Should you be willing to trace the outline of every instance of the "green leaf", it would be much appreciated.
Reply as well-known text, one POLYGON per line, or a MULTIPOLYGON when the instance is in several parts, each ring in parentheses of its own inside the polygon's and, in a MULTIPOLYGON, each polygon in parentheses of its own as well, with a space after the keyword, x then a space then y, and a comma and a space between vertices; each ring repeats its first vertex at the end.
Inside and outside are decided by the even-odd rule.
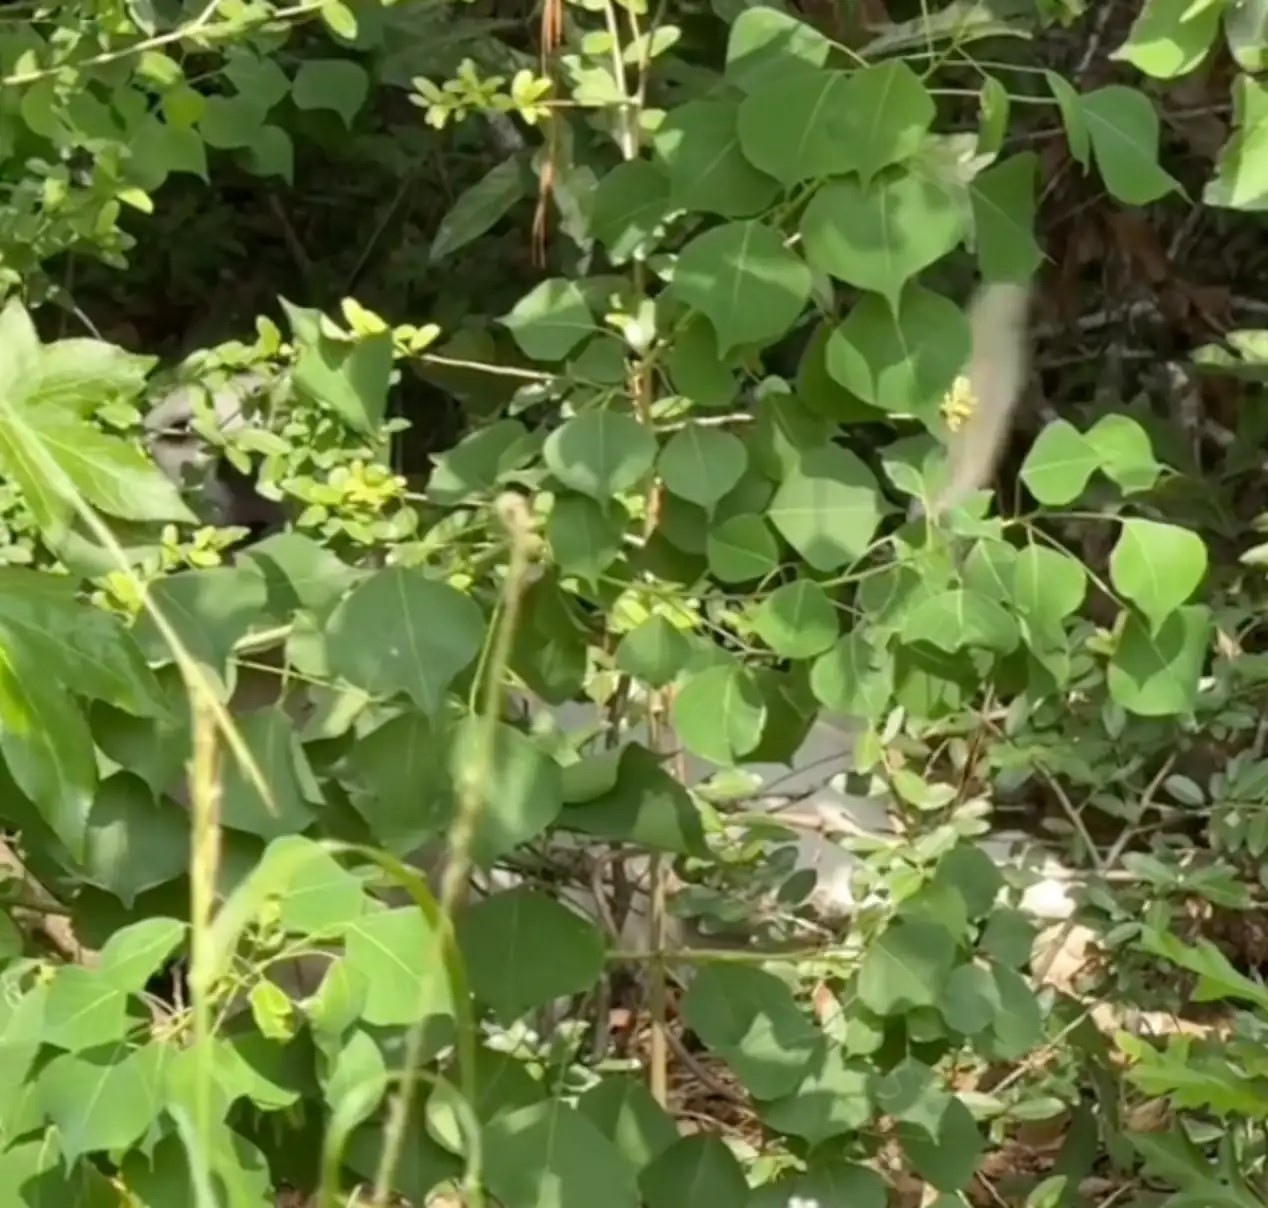
POLYGON ((844 1160, 838 1157, 817 1154, 812 1157, 804 1173, 788 1174, 757 1189, 747 1202, 747 1208, 787 1208, 796 1204, 841 1205, 850 1208, 887 1208, 890 1202, 889 1189, 883 1178, 873 1170, 844 1160))
POLYGON ((1086 595, 1087 575, 1082 565, 1069 555, 1033 543, 1018 553, 1012 577, 1014 603, 1018 611, 1045 628, 1059 624, 1079 609, 1086 595))
POLYGON ((605 246, 613 263, 622 264, 638 253, 651 249, 658 230, 664 223, 670 210, 669 181, 657 166, 646 160, 634 160, 619 164, 601 179, 592 196, 591 229, 596 239, 605 246))
POLYGON ((1154 633, 1142 619, 1132 614, 1124 624, 1109 665, 1107 681, 1111 697, 1126 710, 1139 716, 1160 717, 1186 714, 1193 708, 1207 651, 1212 618, 1207 608, 1191 606, 1172 613, 1154 633))
POLYGON ((992 911, 997 895, 1006 882, 994 859, 979 846, 962 842, 952 849, 939 861, 933 884, 953 888, 964 901, 969 918, 978 919, 992 911))
POLYGON ((741 151, 736 129, 738 105, 733 101, 694 100, 670 110, 654 134, 651 145, 663 164, 670 184, 670 204, 676 209, 716 214, 725 217, 743 217, 762 211, 774 201, 779 190, 777 182, 757 169, 741 151))
POLYGON ((16 786, 37 808, 44 821, 75 858, 83 858, 86 842, 87 820, 97 786, 97 767, 91 732, 77 705, 31 656, 8 637, 0 634, 0 751, 16 786))
POLYGON ((814 696, 827 708, 842 715, 870 719, 880 713, 889 701, 893 688, 893 660, 887 651, 874 645, 863 632, 856 630, 840 639, 813 664, 809 682, 814 696))
POLYGON ((816 268, 852 285, 881 294, 896 312, 904 284, 918 272, 942 258, 959 243, 964 233, 964 212, 952 194, 913 174, 883 178, 867 188, 853 180, 836 181, 821 189, 806 208, 799 223, 808 260, 816 268))
POLYGON ((878 295, 865 295, 829 337, 825 352, 829 374, 855 396, 889 413, 932 416, 968 361, 971 349, 971 335, 968 319, 962 310, 949 300, 915 283, 905 288, 894 309, 878 295))
POLYGON ((143 389, 154 359, 136 355, 116 346, 95 339, 69 338, 46 345, 40 352, 35 378, 24 383, 22 394, 25 404, 34 409, 57 409, 84 418, 89 417, 110 402, 133 400, 143 389))
POLYGON ((627 412, 608 409, 591 409, 573 417, 551 433, 543 448, 546 465, 558 480, 571 489, 603 503, 639 485, 651 470, 657 453, 655 438, 647 428, 627 412))
POLYGON ((654 613, 622 638, 615 653, 616 666, 622 671, 654 688, 661 688, 674 680, 688 659, 690 646, 683 632, 662 615, 654 613))
POLYGON ((271 801, 267 802, 261 797, 254 775, 244 769, 235 757, 224 762, 221 808, 223 823, 228 827, 258 835, 266 839, 304 831, 312 823, 314 806, 320 801, 317 787, 290 717, 282 707, 273 707, 252 712, 237 721, 241 737, 270 793, 271 801))
POLYGON ((723 356, 740 345, 772 342, 791 328, 811 296, 812 273, 798 255, 787 247, 777 230, 758 222, 737 222, 715 227, 694 238, 681 252, 674 272, 673 289, 678 297, 704 314, 713 324, 723 356))
POLYGON ((267 106, 261 106, 255 98, 241 96, 229 97, 212 95, 205 99, 199 124, 199 132, 208 146, 219 150, 233 150, 247 148, 256 137, 267 113, 267 106))
POLYGON ((1187 944, 1176 935, 1147 926, 1142 929, 1140 945, 1143 950, 1197 975, 1198 981, 1193 993, 1195 1002, 1210 1002, 1232 1000, 1246 1003, 1268 1012, 1268 988, 1237 971, 1226 956, 1211 941, 1199 938, 1196 944, 1187 944))
POLYGON ((491 1193, 508 1208, 551 1208, 558 1205, 603 1205, 607 1208, 636 1208, 640 1202, 634 1169, 613 1145, 587 1118, 557 1099, 496 1115, 486 1126, 483 1143, 485 1180, 491 1193))
POLYGON ((534 361, 562 361, 583 341, 598 331, 584 294, 576 283, 566 278, 553 278, 541 283, 520 300, 502 320, 523 353, 534 361))
POLYGON ((477 604, 466 595, 411 568, 393 567, 377 572, 357 586, 332 613, 328 626, 328 646, 331 672, 368 692, 386 695, 406 693, 424 713, 435 713, 440 707, 445 692, 452 680, 472 662, 484 641, 484 618, 477 604))
POLYGON ((755 748, 760 739, 765 717, 765 705, 748 670, 737 663, 727 663, 709 667, 688 676, 674 696, 671 713, 674 726, 680 740, 687 749, 701 758, 723 765, 731 765, 755 748))
MULTIPOLYGON (((240 565, 166 575, 148 587, 151 602, 160 611, 194 660, 223 677, 234 644, 246 634, 255 620, 267 610, 267 582, 257 566, 240 565)), ((138 644, 151 663, 175 661, 163 636, 148 614, 143 613, 136 621, 134 632, 138 644)))
POLYGON ((273 535, 250 546, 242 555, 244 560, 257 568, 265 579, 271 613, 281 621, 287 621, 293 612, 302 609, 318 616, 323 615, 364 573, 349 566, 323 545, 300 533, 292 531, 273 535))
POLYGON ((980 647, 1006 654, 1018 647, 1020 636, 1016 621, 1001 605, 980 592, 962 589, 950 589, 931 595, 912 608, 903 621, 901 632, 905 643, 924 642, 952 654, 965 647, 980 647))
POLYGON ((722 409, 730 406, 735 400, 739 388, 734 374, 719 355, 716 335, 708 321, 701 316, 692 315, 679 331, 667 353, 665 367, 675 389, 699 407, 722 409))
POLYGON ((1022 466, 1021 478, 1030 493, 1042 504, 1049 507, 1067 505, 1081 494, 1101 461, 1098 451, 1083 434, 1065 420, 1055 420, 1046 425, 1033 444, 1022 466))
POLYGON ((767 513, 772 524, 816 571, 830 573, 861 557, 869 548, 881 518, 881 504, 874 477, 860 457, 834 444, 806 452, 780 485, 767 513))
POLYGON ((98 971, 71 965, 58 969, 49 985, 45 1003, 42 1040, 46 1044, 71 1052, 77 1052, 97 1046, 122 1042, 127 1030, 126 1018, 127 994, 98 971))
POLYGON ((820 67, 827 61, 832 49, 830 41, 812 26, 777 8, 759 5, 742 10, 731 26, 726 53, 726 80, 746 93, 773 79, 787 78, 790 74, 820 67))
POLYGON ((653 1098, 643 1083, 632 1076, 607 1075, 582 1094, 577 1101, 577 1110, 599 1129, 636 1169, 642 1169, 652 1159, 675 1143, 679 1136, 677 1127, 672 1118, 653 1098))
POLYGON ((660 759, 638 743, 629 743, 620 752, 616 784, 582 805, 569 807, 561 816, 560 824, 569 829, 667 852, 701 855, 707 851, 699 814, 688 791, 661 766, 660 759))
POLYGON ((158 1041, 131 1052, 120 1046, 112 1046, 88 1055, 67 1054, 54 1058, 40 1074, 37 1094, 44 1111, 57 1128, 63 1161, 71 1162, 82 1154, 128 1149, 144 1135, 158 1112, 158 1083, 168 1046, 158 1041))
POLYGON ((917 1124, 903 1122, 898 1125, 898 1135, 904 1153, 917 1173, 936 1189, 949 1193, 959 1191, 971 1181, 985 1146, 984 1141, 968 1108, 957 1098, 951 1098, 934 1134, 917 1124))
POLYGON ((1132 26, 1126 42, 1115 52, 1112 58, 1129 62, 1145 74, 1162 80, 1187 74, 1199 66, 1208 53, 1219 28, 1221 13, 1224 7, 1221 0, 1147 0, 1132 26))
POLYGON ((1043 1021, 1036 992, 1014 969, 996 965, 993 971, 1001 1008, 992 1024, 993 1042, 990 1053, 999 1060, 1014 1061, 1031 1051, 1041 1038, 1043 1030, 1043 1021))
POLYGON ((1109 192, 1118 200, 1130 205, 1147 205, 1173 191, 1182 191, 1181 185, 1158 164, 1159 119, 1150 99, 1143 93, 1122 85, 1109 85, 1080 97, 1080 104, 1100 173, 1109 192))
POLYGON ((392 337, 386 332, 360 337, 354 342, 336 341, 321 333, 319 312, 297 307, 283 299, 282 304, 293 331, 297 353, 293 379, 296 389, 316 405, 327 407, 354 430, 364 433, 376 432, 384 417, 393 364, 392 337))
POLYGON ((721 429, 696 423, 689 423, 670 438, 659 455, 658 468, 667 489, 674 494, 709 510, 735 487, 747 468, 748 459, 746 447, 738 437, 721 429))
POLYGON ((1203 197, 1204 204, 1260 212, 1268 207, 1268 87, 1246 75, 1234 80, 1233 93, 1236 128, 1221 152, 1214 175, 1207 183, 1203 197))
POLYGON ((858 994, 863 1004, 880 1016, 905 1012, 917 1007, 936 1007, 955 960, 955 940, 947 929, 931 922, 902 920, 891 924, 866 953, 859 971, 858 994))
POLYGON ((318 59, 304 58, 296 74, 292 90, 292 98, 298 109, 305 110, 332 110, 343 119, 345 126, 351 127, 352 120, 363 106, 368 95, 370 80, 367 72, 360 64, 349 59, 318 59))
POLYGON ((854 121, 850 139, 855 168, 866 185, 883 168, 912 158, 920 148, 937 114, 933 100, 920 78, 902 59, 894 58, 862 68, 850 76, 848 98, 854 121))
POLYGON ((553 899, 531 888, 521 887, 486 898, 470 907, 463 915, 458 928, 460 945, 474 994, 489 1005, 504 1026, 552 1000, 591 990, 602 972, 605 950, 603 938, 590 922, 553 899))
POLYGON ((995 76, 985 75, 979 101, 980 114, 977 152, 979 156, 996 156, 1001 149, 1008 131, 1008 122, 1011 106, 1011 100, 1006 88, 995 76))
POLYGON ((1125 415, 1112 413, 1102 417, 1086 434, 1086 440, 1099 456, 1102 471, 1126 493, 1133 493, 1153 488, 1164 468, 1155 460, 1149 436, 1138 422, 1125 415))
POLYGON ((853 143, 861 136, 860 121, 853 107, 851 77, 841 72, 808 70, 769 78, 753 89, 738 109, 738 132, 740 144, 747 159, 786 186, 851 171, 860 162, 853 143), (789 129, 799 132, 795 138, 788 137, 789 129))
POLYGON ((813 1147, 832 1138, 857 1132, 872 1118, 873 1112, 868 1092, 869 1068, 864 1062, 849 1060, 840 1047, 824 1045, 818 1048, 812 1067, 792 1093, 764 1104, 759 1109, 760 1117, 768 1127, 778 1132, 803 1138, 813 1147))
POLYGON ((1199 534, 1177 526, 1138 518, 1129 518, 1123 521, 1119 538, 1110 555, 1110 577, 1115 589, 1140 609, 1156 633, 1165 620, 1190 598, 1205 576, 1208 562, 1206 546, 1199 534))
POLYGON ((453 996, 439 938, 416 906, 376 911, 355 920, 347 929, 345 962, 350 973, 365 980, 366 994, 362 1017, 369 1024, 383 1026, 404 1025, 435 1016, 450 1017, 453 1013, 453 996))
POLYGON ((624 528, 616 508, 605 508, 593 499, 578 495, 566 495, 556 499, 544 531, 555 560, 564 573, 578 575, 592 583, 621 553, 624 528))
POLYGON ((1020 968, 1030 962, 1037 929, 1029 917, 1017 910, 1001 907, 992 912, 982 933, 979 945, 983 952, 992 956, 1001 963, 1013 968, 1020 968))
POLYGON ((497 164, 459 196, 438 224, 428 254, 430 263, 438 263, 486 233, 516 205, 528 195, 528 178, 521 160, 513 158, 497 164))
POLYGON ((1082 109, 1080 93, 1058 73, 1048 70, 1043 74, 1058 105, 1072 158, 1086 170, 1091 163, 1091 141, 1087 123, 1082 109))
POLYGON ((516 848, 540 835, 554 821, 563 805, 560 766, 540 750, 531 738, 509 725, 497 725, 486 761, 483 757, 479 736, 482 720, 470 716, 458 731, 451 758, 455 782, 460 785, 470 781, 478 785, 484 798, 484 809, 472 843, 472 857, 481 865, 490 866, 516 848))
POLYGON ((776 538, 762 517, 754 515, 737 515, 710 529, 707 536, 707 557, 710 570, 717 579, 725 583, 740 583, 762 578, 778 567, 779 553, 776 538))
POLYGON ((1028 280, 1043 262, 1043 254, 1034 236, 1038 158, 1032 151, 1013 156, 978 174, 969 185, 978 262, 984 281, 1020 282, 1028 280))
POLYGON ((829 420, 836 424, 855 424, 875 421, 882 418, 876 408, 862 401, 836 381, 829 371, 827 353, 837 329, 837 324, 825 321, 819 325, 807 343, 798 366, 796 382, 796 395, 772 396, 769 401, 772 405, 763 407, 758 416, 759 432, 765 418, 770 417, 774 420, 775 436, 777 440, 787 437, 790 443, 808 447, 823 443, 830 434, 830 430, 820 432, 816 437, 797 440, 791 431, 790 413, 800 409, 803 420, 807 414, 829 420))
POLYGON ((681 1006, 687 1025, 707 1046, 725 1060, 749 1091, 759 1099, 772 1099, 791 1093, 807 1074, 815 1057, 823 1048, 822 1038, 804 1012, 799 1009, 787 984, 771 974, 751 966, 716 964, 703 966, 690 984, 681 1006))
POLYGON ((280 127, 272 125, 264 125, 257 130, 250 143, 243 151, 244 166, 258 177, 277 176, 290 184, 294 181, 294 147, 290 135, 280 127))
POLYGON ((749 1194, 743 1169, 729 1147, 717 1135, 698 1134, 681 1138, 661 1153, 642 1171, 639 1181, 646 1208, 680 1208, 684 1204, 743 1205, 749 1194))
POLYGON ((1000 1008, 999 994, 991 971, 977 964, 967 963, 956 967, 949 976, 944 987, 939 1010, 948 1025, 962 1036, 971 1037, 980 1033, 993 1023, 1000 1008))
POLYGON ((516 467, 526 452, 531 452, 533 443, 528 431, 519 420, 503 419, 477 429, 437 459, 427 486, 428 497, 444 506, 453 506, 475 496, 491 493, 505 472, 516 467))
POLYGON ((835 642, 839 633, 837 612, 830 597, 818 584, 808 580, 798 580, 777 589, 760 604, 753 614, 753 624, 758 634, 774 652, 785 658, 804 659, 820 654, 835 642))
POLYGON ((186 936, 187 924, 174 918, 151 917, 121 928, 113 933, 102 949, 96 974, 106 983, 125 994, 140 994, 153 974, 158 971, 173 954, 186 936))
POLYGON ((1263 0, 1242 0, 1242 2, 1224 6, 1224 29, 1227 42, 1234 59, 1244 72, 1258 74, 1268 68, 1268 4, 1263 0))

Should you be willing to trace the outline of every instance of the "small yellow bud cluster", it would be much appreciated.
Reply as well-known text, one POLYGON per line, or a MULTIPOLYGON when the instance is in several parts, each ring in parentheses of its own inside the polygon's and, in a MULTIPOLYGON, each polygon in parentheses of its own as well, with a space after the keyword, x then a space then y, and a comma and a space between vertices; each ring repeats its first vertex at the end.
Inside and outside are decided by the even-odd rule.
POLYGON ((976 400, 967 376, 961 375, 955 381, 946 394, 940 408, 942 416, 949 430, 953 433, 960 431, 972 416, 976 406, 976 400))

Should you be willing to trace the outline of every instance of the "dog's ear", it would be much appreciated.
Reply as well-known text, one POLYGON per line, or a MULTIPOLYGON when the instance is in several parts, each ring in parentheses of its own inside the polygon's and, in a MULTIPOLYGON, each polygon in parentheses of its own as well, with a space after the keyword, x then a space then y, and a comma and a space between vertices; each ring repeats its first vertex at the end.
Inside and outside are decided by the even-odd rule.
POLYGON ((970 305, 971 355, 966 374, 972 405, 968 419, 949 439, 946 481, 929 509, 935 515, 959 504, 990 483, 1013 423, 1029 372, 1029 318, 1031 287, 1027 284, 993 283, 981 286, 970 305))

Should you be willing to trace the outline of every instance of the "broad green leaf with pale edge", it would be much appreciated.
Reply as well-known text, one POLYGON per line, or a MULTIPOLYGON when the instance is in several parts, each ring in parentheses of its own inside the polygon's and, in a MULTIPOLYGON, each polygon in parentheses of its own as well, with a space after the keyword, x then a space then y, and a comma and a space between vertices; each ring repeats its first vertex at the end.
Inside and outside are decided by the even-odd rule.
POLYGON ((716 336, 710 323, 702 315, 691 316, 679 332, 667 353, 665 367, 675 390, 701 408, 722 409, 730 406, 735 400, 739 387, 734 373, 719 354, 716 336))
POLYGON ((1206 547, 1200 536, 1184 528, 1143 519, 1129 518, 1123 522, 1119 538, 1110 556, 1110 577, 1115 588, 1140 609, 1156 632, 1163 622, 1188 600, 1205 576, 1208 559, 1206 547))
POLYGON ((788 1208, 792 1205, 815 1204, 822 1208, 839 1205, 851 1208, 887 1208, 890 1202, 888 1185, 880 1175, 867 1167, 848 1162, 838 1157, 817 1154, 811 1158, 805 1171, 800 1173, 787 1173, 774 1182, 764 1184, 751 1195, 747 1202, 747 1208, 788 1208))
POLYGON ((1268 0, 1241 0, 1235 3, 1224 5, 1224 29, 1229 48, 1234 58, 1243 71, 1249 73, 1260 73, 1268 68, 1268 0))
POLYGON ((594 1124, 636 1168, 641 1169, 653 1158, 678 1140, 679 1134, 673 1119, 653 1098, 643 1083, 634 1077, 611 1074, 604 1077, 578 1098, 577 1110, 594 1124))
POLYGON ((369 92, 370 78, 364 67, 350 59, 305 59, 301 62, 292 86, 292 98, 297 108, 310 110, 327 109, 337 113, 348 127, 365 102, 369 92))
POLYGON ((657 166, 645 160, 635 160, 618 164, 601 179, 592 197, 591 228, 595 236, 606 248, 613 264, 621 264, 649 244, 670 210, 669 181, 657 166))
POLYGON ((483 1174, 488 1188, 506 1208, 562 1208, 573 1205, 601 1205, 605 1208, 636 1208, 640 1202, 635 1170, 619 1151, 584 1115, 557 1099, 495 1115, 486 1126, 483 1138, 483 1174))
POLYGON ((1134 615, 1128 618, 1122 629, 1108 668, 1107 681, 1111 697, 1128 712, 1147 717, 1162 717, 1187 714, 1196 702, 1199 680, 1207 652, 1211 623, 1210 611, 1204 607, 1189 606, 1172 613, 1156 632, 1152 632, 1144 620, 1134 615))
POLYGON ((657 1156, 640 1174, 639 1182, 646 1208, 681 1208, 685 1204, 742 1205, 747 1198, 748 1188, 743 1169, 731 1150, 719 1137, 706 1133, 681 1138, 657 1156))
POLYGON ((739 107, 738 132, 744 155, 763 171, 789 187, 804 180, 846 173, 858 163, 853 142, 857 134, 857 122, 851 107, 850 77, 842 72, 808 70, 769 79, 752 91, 739 107))
POLYGON ((979 267, 984 280, 1014 282, 1028 280, 1042 263, 1043 254, 1036 241, 1033 228, 1036 209, 1036 186, 1038 158, 1032 151, 1013 156, 979 173, 970 183, 969 192, 972 203, 974 230, 979 267))
POLYGON ((738 437, 720 429, 691 422, 672 436, 661 452, 657 467, 667 489, 682 498, 709 510, 738 483, 746 468, 748 459, 746 447, 738 437))
POLYGON ((582 291, 575 282, 562 278, 554 278, 541 283, 517 303, 502 320, 523 353, 534 360, 551 361, 563 360, 583 341, 599 331, 582 291))
POLYGON ((707 557, 710 570, 723 583, 741 583, 761 578, 777 568, 779 551, 775 536, 762 518, 755 515, 740 515, 732 517, 716 527, 711 527, 707 537, 707 557))
POLYGON ((773 651, 785 658, 802 659, 820 654, 836 641, 839 631, 837 612, 828 594, 816 583, 805 579, 782 586, 761 602, 753 614, 753 624, 759 635, 773 651))
POLYGON ((936 1007, 955 960, 955 941, 950 931, 930 921, 899 921, 891 924, 866 953, 859 972, 858 991, 860 1000, 871 1010, 882 1016, 906 1012, 916 1007, 936 1007))
POLYGON ((1097 450, 1071 423, 1056 419, 1044 427, 1030 449, 1021 469, 1021 478, 1030 493, 1044 506, 1060 506, 1070 503, 1080 495, 1102 461, 1097 450))
POLYGON ((351 343, 332 339, 322 333, 320 311, 296 306, 281 298, 282 305, 292 329, 297 353, 294 375, 295 387, 316 405, 328 407, 355 430, 364 433, 375 432, 384 418, 393 365, 393 347, 390 332, 380 332, 361 337, 351 343))
POLYGON ((1207 182, 1203 197, 1204 204, 1250 211, 1268 210, 1268 86, 1248 76, 1243 76, 1234 81, 1233 91, 1236 128, 1221 151, 1214 176, 1207 182))
POLYGON ((738 664, 727 663, 709 667, 688 677, 674 696, 672 704, 672 720, 679 738, 687 749, 702 758, 724 765, 732 764, 754 749, 760 739, 765 717, 765 706, 749 671, 738 664))
POLYGON ((731 26, 726 53, 726 79, 746 93, 772 79, 786 78, 790 74, 823 66, 833 48, 825 36, 808 24, 776 8, 759 5, 742 10, 731 26))
POLYGON ((873 644, 864 633, 856 630, 838 640, 833 647, 816 660, 811 670, 810 685, 815 698, 827 708, 843 715, 870 718, 879 714, 889 700, 893 685, 893 661, 888 651, 873 644))
POLYGON ((999 153, 1007 133, 1011 102, 1007 89, 995 76, 987 75, 983 83, 979 98, 980 117, 977 149, 980 156, 994 156, 999 153))
POLYGON ((1018 611, 1044 624, 1058 623, 1078 610, 1085 598, 1087 587, 1087 575, 1081 563, 1068 555, 1040 545, 1029 545, 1018 554, 1013 573, 1013 598, 1018 611))
POLYGON ((1147 0, 1132 26, 1127 41, 1114 53, 1113 58, 1129 62, 1144 74, 1161 79, 1175 78, 1194 70, 1206 56, 1217 33, 1224 4, 1218 0, 1147 0))
POLYGON ((402 691, 425 712, 436 712, 452 679, 472 662, 484 638, 484 618, 473 599, 413 568, 392 567, 380 571, 361 583, 335 610, 328 623, 330 671, 369 692, 391 695, 402 691))
POLYGON ((889 413, 932 416, 969 359, 971 340, 969 322, 963 311, 944 297, 913 283, 904 289, 895 309, 878 295, 865 295, 829 338, 826 348, 827 369, 832 378, 859 398, 889 413))
POLYGON ((484 798, 484 809, 472 841, 472 856, 480 865, 489 866, 519 846, 540 835, 554 820, 562 807, 561 767, 541 750, 532 739, 510 725, 497 725, 486 764, 477 738, 482 724, 478 718, 467 718, 459 729, 450 755, 455 782, 460 785, 470 780, 477 785, 484 798))
POLYGON ((754 1096, 765 1100, 790 1094, 808 1073, 813 1060, 823 1047, 823 1039, 809 1018, 798 1006, 788 985, 772 974, 753 967, 718 963, 702 967, 691 983, 682 1003, 683 1016, 690 1027, 711 1050, 721 1056, 754 1096))
POLYGON ((623 510, 617 507, 604 508, 593 499, 580 495, 564 495, 556 500, 546 526, 545 535, 555 560, 564 572, 578 575, 592 582, 614 561, 621 551, 623 531, 623 510))
POLYGON ((910 158, 918 151, 933 122, 936 112, 933 100, 920 78, 903 60, 895 58, 860 69, 850 77, 848 98, 854 117, 854 128, 850 135, 855 167, 866 185, 881 169, 910 158))
POLYGON ((40 815, 73 856, 81 859, 85 850, 87 822, 97 784, 97 768, 91 733, 80 709, 68 693, 15 642, 0 639, 0 752, 16 785, 38 808, 40 815))
POLYGON ((521 456, 533 448, 533 439, 523 424, 515 419, 503 419, 478 429, 437 459, 427 485, 427 495, 434 501, 446 506, 452 506, 474 495, 492 492, 503 473, 519 464, 521 456))
POLYGON ((904 284, 922 269, 942 258, 959 243, 964 233, 963 207, 951 194, 914 175, 903 175, 876 181, 869 189, 852 180, 837 181, 819 190, 803 213, 800 226, 807 258, 814 267, 858 288, 880 293, 896 311, 904 284))
POLYGON ((881 518, 880 501, 873 475, 862 460, 849 451, 834 445, 806 452, 787 475, 771 503, 768 514, 775 527, 814 569, 830 573, 862 556, 870 546, 881 518))
POLYGON ((575 416, 551 433, 543 449, 546 466, 567 487, 603 502, 637 486, 651 470, 657 451, 655 439, 645 426, 626 412, 610 409, 592 409, 575 416))
POLYGON ((1099 455, 1102 471, 1127 494, 1152 488, 1163 471, 1163 467, 1155 460, 1149 436, 1138 422, 1125 415, 1111 413, 1104 416, 1086 433, 1086 440, 1099 455))
POLYGON ((741 151, 736 129, 737 105, 733 102, 694 100, 670 110, 654 134, 651 145, 664 166, 670 183, 670 202, 674 208, 735 218, 753 215, 770 206, 779 191, 778 182, 761 172, 741 151))
POLYGON ((72 965, 59 968, 49 983, 43 1015, 42 1042, 56 1048, 74 1052, 123 1041, 127 1030, 126 1018, 127 993, 97 971, 72 965))
POLYGON ((139 894, 175 878, 188 868, 189 844, 188 816, 171 798, 156 799, 151 788, 139 777, 126 772, 113 775, 100 784, 87 818, 83 867, 85 879, 115 896, 129 908, 139 894))
POLYGON ((1006 654, 1015 649, 1020 639, 1017 623, 1011 614, 988 596, 972 590, 953 589, 935 593, 915 606, 905 617, 902 627, 902 638, 905 643, 924 641, 951 654, 967 646, 990 649, 1006 654))
POLYGON ((1082 110, 1080 94, 1069 82, 1055 72, 1045 71, 1044 75, 1060 111, 1071 155, 1085 170, 1090 166, 1091 142, 1086 120, 1082 110))
POLYGON ((66 1053, 50 1062, 40 1074, 37 1094, 45 1112, 58 1130, 63 1159, 72 1161, 81 1154, 131 1148, 153 1122, 158 1106, 159 1081, 169 1046, 155 1042, 132 1052, 120 1045, 95 1052, 91 1058, 66 1053))
POLYGON ((452 993, 442 955, 441 941, 418 909, 414 906, 376 911, 363 916, 347 928, 346 964, 351 973, 364 979, 366 995, 362 1016, 367 1023, 382 1026, 404 1025, 426 1017, 452 1015, 452 993))
POLYGON ((468 908, 458 925, 459 942, 474 994, 490 1005, 504 1026, 557 998, 590 991, 603 971, 604 940, 593 924, 555 900, 531 888, 521 887, 485 899, 468 908))
POLYGON ((663 687, 674 679, 681 670, 689 655, 690 645, 682 632, 663 615, 653 614, 622 638, 615 655, 616 664, 619 669, 655 688, 663 687))
POLYGON ((519 158, 511 158, 496 165, 483 177, 460 195, 438 224, 429 252, 429 261, 437 263, 486 233, 519 202, 528 195, 528 174, 519 158))
POLYGON ((903 1151, 918 1174, 934 1187, 948 1193, 958 1192, 971 1180, 984 1148, 984 1141, 970 1110, 957 1098, 951 1098, 933 1134, 919 1124, 903 1122, 898 1125, 898 1135, 903 1151))
POLYGON ((1080 104, 1099 170, 1108 190, 1116 199, 1130 205, 1146 205, 1181 187, 1158 163, 1159 120, 1151 100, 1143 93, 1122 85, 1109 85, 1080 97, 1080 104))
POLYGON ((812 1147, 832 1138, 857 1132, 872 1118, 873 1112, 868 1089, 869 1067, 861 1061, 850 1061, 841 1047, 824 1045, 817 1050, 814 1062, 806 1076, 790 1095, 763 1104, 758 1110, 763 1122, 776 1131, 805 1139, 812 1147))
POLYGON ((738 222, 716 227, 693 239, 681 252, 674 271, 673 290, 678 297, 704 314, 713 325, 723 356, 739 345, 770 342, 789 331, 811 296, 812 273, 800 257, 786 246, 780 232, 759 222, 738 222))

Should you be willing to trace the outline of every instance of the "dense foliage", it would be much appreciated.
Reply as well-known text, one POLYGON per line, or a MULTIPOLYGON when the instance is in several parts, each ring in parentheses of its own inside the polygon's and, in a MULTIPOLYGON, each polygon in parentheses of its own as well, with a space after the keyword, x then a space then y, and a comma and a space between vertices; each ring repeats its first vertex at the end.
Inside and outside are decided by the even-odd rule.
POLYGON ((1260 1205, 1268 1202, 1268 993, 1259 977, 1268 828, 1262 566, 1265 331, 1223 323, 1177 267, 1178 250, 1211 231, 1255 266, 1268 187, 1268 3, 1241 0, 837 5, 544 0, 540 13, 418 0, 20 0, 0 11, 0 856, 0 1192, 18 1205, 270 1206, 289 1190, 326 1204, 454 1197, 511 1208, 793 1204, 1260 1205), (1150 290, 1187 336, 1162 384, 1118 354, 1039 365, 1055 412, 1024 426, 1003 487, 932 523, 910 507, 936 490, 946 436, 965 420, 969 283, 1057 278, 1055 329, 1082 330, 1084 290, 1112 290, 1115 271, 1150 290), (806 819, 762 810, 756 765, 789 763, 824 718, 852 725, 851 786, 889 801, 892 830, 834 836, 858 857, 855 911, 828 918, 792 845, 806 819), (1078 915, 1045 933, 1020 903, 1033 871, 999 866, 976 842, 1015 814, 1077 868, 1078 915), (179 484, 155 462, 160 442, 193 451, 179 484), (145 417, 180 390, 179 431, 154 432, 145 417), (1217 113, 1216 138, 1186 134, 1189 109, 1217 113))

